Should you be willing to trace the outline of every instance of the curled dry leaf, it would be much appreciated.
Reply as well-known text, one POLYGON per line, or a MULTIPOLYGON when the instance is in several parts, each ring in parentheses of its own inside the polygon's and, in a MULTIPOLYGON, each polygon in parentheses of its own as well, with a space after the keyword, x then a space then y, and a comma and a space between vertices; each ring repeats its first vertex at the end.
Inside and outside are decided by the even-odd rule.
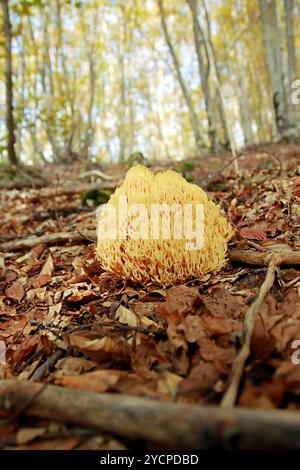
POLYGON ((30 428, 22 428, 17 431, 16 437, 16 441, 17 445, 27 444, 28 443, 34 440, 38 437, 42 436, 46 432, 46 428, 34 427, 30 428))
POLYGON ((17 348, 15 352, 14 350, 13 357, 13 363, 18 365, 22 363, 22 361, 26 360, 29 356, 35 352, 39 343, 39 339, 40 339, 38 335, 34 335, 36 336, 27 336, 17 348))
POLYGON ((266 232, 262 231, 264 230, 255 229, 255 227, 243 227, 239 232, 240 236, 245 239, 254 240, 265 240, 267 237, 266 232))
POLYGON ((99 393, 118 390, 117 385, 119 381, 128 377, 128 372, 124 371, 116 370, 104 369, 86 373, 78 376, 64 376, 56 379, 56 383, 65 386, 69 388, 78 389, 91 392, 99 393))
POLYGON ((54 368, 58 369, 56 376, 69 375, 79 375, 83 373, 91 370, 96 367, 96 364, 93 362, 83 358, 69 356, 59 360, 56 364, 54 368))
POLYGON ((120 305, 116 311, 115 315, 115 319, 119 321, 121 323, 132 327, 136 327, 138 324, 138 319, 134 312, 133 312, 127 308, 122 305, 120 305))
POLYGON ((6 294, 7 297, 17 301, 20 302, 23 298, 25 295, 25 291, 19 281, 16 281, 7 289, 6 294))
POLYGON ((40 273, 41 276, 46 275, 52 276, 54 269, 53 259, 50 253, 40 273))
POLYGON ((89 332, 87 333, 73 333, 68 336, 68 341, 70 346, 74 347, 88 356, 97 361, 102 360, 107 360, 111 358, 127 358, 130 350, 128 342, 121 336, 114 338, 109 336, 105 336, 100 338, 97 333, 89 332))

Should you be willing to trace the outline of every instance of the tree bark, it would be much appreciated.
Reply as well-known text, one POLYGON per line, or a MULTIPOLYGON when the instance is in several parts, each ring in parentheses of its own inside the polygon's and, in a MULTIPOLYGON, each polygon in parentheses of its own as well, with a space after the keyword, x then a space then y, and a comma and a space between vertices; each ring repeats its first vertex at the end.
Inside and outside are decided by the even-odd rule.
POLYGON ((279 139, 281 140, 286 136, 287 126, 286 117, 287 113, 285 99, 284 83, 281 46, 281 39, 280 28, 278 23, 276 3, 275 0, 261 0, 259 3, 260 5, 265 47, 266 61, 270 79, 275 117, 276 129, 279 139))
POLYGON ((292 140, 297 140, 299 137, 299 131, 297 121, 297 113, 296 108, 291 99, 292 93, 292 84, 297 80, 296 63, 295 41, 294 34, 294 0, 284 0, 285 10, 286 40, 287 38, 288 65, 288 122, 292 140))
POLYGON ((237 46, 237 51, 239 59, 237 62, 237 74, 239 85, 239 106, 241 123, 244 139, 245 147, 253 143, 252 118, 251 112, 249 104, 249 82, 248 78, 250 73, 247 68, 247 64, 244 58, 244 52, 240 42, 237 46))
MULTIPOLYGON (((207 45, 207 53, 209 62, 213 72, 211 77, 215 77, 217 96, 217 108, 220 115, 223 130, 223 134, 224 138, 223 147, 226 148, 232 147, 233 142, 232 141, 231 131, 229 125, 224 98, 222 91, 221 82, 221 77, 217 61, 215 50, 212 39, 211 26, 211 21, 210 17, 205 0, 202 0, 202 4, 205 16, 206 23, 207 29, 207 36, 205 40, 207 45)), ((235 149, 234 151, 231 153, 235 153, 235 149)))
POLYGON ((163 4, 163 0, 157 0, 159 8, 162 28, 165 38, 167 44, 172 58, 176 76, 182 91, 188 110, 191 124, 195 140, 197 150, 201 151, 204 146, 203 138, 202 137, 200 131, 198 119, 191 96, 188 90, 180 69, 180 64, 171 40, 167 25, 166 16, 163 4))
POLYGON ((209 78, 210 66, 207 52, 206 51, 207 63, 205 62, 201 48, 202 48, 202 43, 205 49, 206 47, 204 39, 204 34, 198 19, 198 13, 197 0, 186 0, 190 8, 193 20, 193 30, 196 54, 197 54, 199 72, 200 80, 205 102, 208 124, 208 133, 211 151, 215 152, 220 150, 221 145, 218 138, 217 129, 217 121, 214 110, 213 101, 213 96, 212 98, 209 82, 209 78))
POLYGON ((12 48, 12 30, 10 18, 9 4, 9 0, 1 0, 1 3, 3 11, 3 25, 5 42, 6 60, 5 80, 6 92, 6 117, 7 139, 7 146, 8 158, 11 165, 18 165, 18 161, 15 148, 16 141, 13 100, 13 71, 12 48))

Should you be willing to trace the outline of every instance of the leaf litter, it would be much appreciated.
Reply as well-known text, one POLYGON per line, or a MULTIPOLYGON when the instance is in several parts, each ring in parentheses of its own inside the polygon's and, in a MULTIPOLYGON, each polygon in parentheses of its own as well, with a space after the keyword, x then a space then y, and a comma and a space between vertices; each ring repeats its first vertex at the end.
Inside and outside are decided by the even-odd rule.
MULTIPOLYGON (((93 243, 84 239, 80 242, 48 246, 44 244, 19 252, 0 252, 0 346, 5 348, 5 361, 1 355, 0 378, 14 377, 29 381, 37 369, 60 348, 63 357, 41 375, 40 382, 96 393, 110 392, 155 398, 159 400, 204 404, 219 404, 226 387, 232 364, 242 343, 244 316, 265 276, 265 269, 229 262, 221 272, 209 275, 202 283, 196 280, 166 289, 156 286, 139 286, 129 282, 125 283, 102 271, 95 256, 93 243)), ((300 338, 300 270, 288 267, 279 270, 276 282, 261 306, 252 337, 251 357, 246 366, 238 404, 247 407, 300 409, 300 367, 292 363, 293 341, 300 338)), ((239 178, 229 173, 226 177, 228 184, 225 191, 211 191, 210 196, 222 206, 238 232, 231 245, 262 252, 271 249, 300 249, 299 176, 295 175, 296 161, 289 159, 281 175, 273 169, 264 170, 265 180, 257 183, 254 177, 257 171, 248 164, 239 178)), ((95 225, 94 214, 81 220, 79 208, 81 203, 78 193, 61 195, 51 199, 47 195, 48 187, 37 190, 2 191, 3 217, 1 232, 3 243, 9 238, 56 232, 87 229, 93 230, 95 225), (75 208, 73 214, 43 218, 39 214, 55 210, 75 208)), ((24 449, 125 448, 122 441, 106 435, 74 435, 74 428, 36 419, 22 418, 0 428, 1 447, 24 449)))

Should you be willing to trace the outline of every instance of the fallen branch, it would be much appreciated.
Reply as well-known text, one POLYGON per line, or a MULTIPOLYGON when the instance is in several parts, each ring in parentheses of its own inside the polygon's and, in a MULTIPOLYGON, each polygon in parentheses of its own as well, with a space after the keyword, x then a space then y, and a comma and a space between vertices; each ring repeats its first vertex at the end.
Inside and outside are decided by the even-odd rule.
POLYGON ((259 266, 268 266, 270 262, 272 256, 276 254, 278 256, 277 259, 278 266, 285 265, 300 265, 300 250, 283 251, 279 252, 272 251, 260 252, 256 252, 249 250, 232 249, 229 253, 229 257, 231 261, 235 261, 247 264, 259 266))
POLYGON ((248 250, 244 251, 240 250, 236 250, 230 254, 230 259, 256 265, 266 265, 268 262, 268 268, 266 277, 258 292, 257 296, 246 312, 244 327, 244 342, 234 362, 229 380, 229 385, 223 397, 220 405, 222 408, 233 407, 236 401, 240 384, 243 374, 245 364, 251 352, 251 340, 257 315, 267 294, 272 287, 275 279, 276 268, 284 264, 300 264, 300 252, 294 251, 295 252, 267 253, 255 253, 248 250))
POLYGON ((31 249, 36 246, 40 244, 44 244, 49 246, 54 245, 58 243, 69 242, 75 242, 84 240, 93 241, 96 239, 96 230, 83 230, 79 232, 60 232, 42 235, 43 236, 32 236, 25 239, 11 241, 0 244, 0 252, 17 251, 25 249, 31 249))
POLYGON ((99 170, 90 170, 92 171, 87 171, 82 173, 78 175, 78 178, 81 179, 87 177, 94 176, 101 179, 105 181, 117 181, 123 178, 124 178, 125 174, 113 175, 108 175, 105 173, 99 170))
POLYGON ((41 198, 49 198, 56 197, 67 196, 75 194, 81 194, 88 191, 96 189, 101 190, 111 189, 115 189, 117 185, 117 181, 109 181, 94 183, 80 184, 76 181, 72 182, 72 187, 68 182, 68 185, 59 186, 56 191, 52 187, 46 188, 42 191, 37 194, 41 198))
POLYGON ((37 179, 33 179, 27 180, 22 178, 18 179, 17 178, 10 181, 0 181, 0 190, 24 189, 26 188, 35 189, 39 189, 44 187, 48 184, 43 180, 37 179))
POLYGON ((23 415, 52 420, 110 433, 132 439, 143 439, 160 448, 177 449, 199 449, 220 448, 251 449, 300 449, 300 415, 299 411, 267 410, 250 410, 239 408, 232 410, 221 409, 217 407, 202 407, 197 405, 177 404, 118 394, 99 394, 68 389, 52 385, 39 384, 15 380, 0 380, 0 409, 10 416, 20 416, 20 409, 23 415))

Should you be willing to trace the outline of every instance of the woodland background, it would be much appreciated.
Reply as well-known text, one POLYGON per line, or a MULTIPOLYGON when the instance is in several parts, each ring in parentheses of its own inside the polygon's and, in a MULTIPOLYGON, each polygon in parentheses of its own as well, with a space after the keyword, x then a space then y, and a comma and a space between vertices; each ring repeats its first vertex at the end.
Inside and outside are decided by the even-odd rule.
POLYGON ((176 159, 241 147, 268 141, 296 141, 299 136, 297 125, 299 106, 291 102, 292 93, 299 102, 300 83, 298 79, 300 63, 296 61, 300 46, 299 23, 296 19, 300 12, 300 0, 29 0, 1 0, 0 19, 0 157, 5 162, 8 146, 10 162, 71 162, 77 159, 123 163, 134 152, 141 152, 149 159, 176 159))

